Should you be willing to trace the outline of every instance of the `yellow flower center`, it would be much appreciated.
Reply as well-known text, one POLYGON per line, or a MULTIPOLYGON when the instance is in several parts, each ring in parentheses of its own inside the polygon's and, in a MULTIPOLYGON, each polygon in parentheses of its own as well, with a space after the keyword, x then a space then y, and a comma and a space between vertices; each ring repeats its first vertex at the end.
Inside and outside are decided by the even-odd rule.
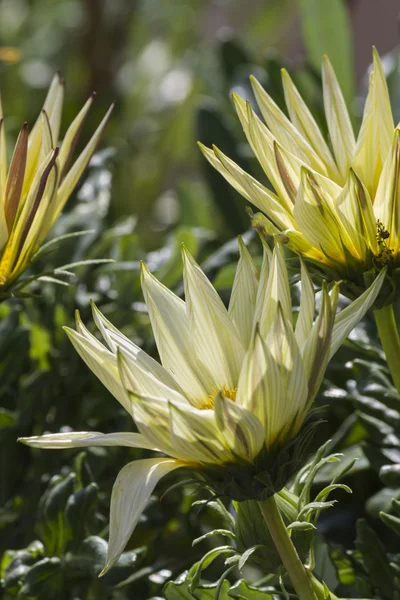
POLYGON ((237 388, 227 388, 226 386, 222 386, 219 390, 215 387, 212 388, 211 393, 207 397, 202 409, 213 409, 215 396, 217 395, 218 391, 220 391, 223 396, 233 401, 236 401, 237 388))

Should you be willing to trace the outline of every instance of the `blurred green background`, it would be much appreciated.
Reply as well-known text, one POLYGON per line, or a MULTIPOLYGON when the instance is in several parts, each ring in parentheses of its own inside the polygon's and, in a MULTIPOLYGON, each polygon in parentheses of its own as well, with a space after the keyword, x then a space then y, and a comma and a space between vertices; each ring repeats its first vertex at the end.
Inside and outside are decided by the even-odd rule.
MULTIPOLYGON (((139 261, 143 258, 159 278, 178 293, 182 293, 180 247, 183 241, 202 265, 226 301, 229 297, 237 254, 236 235, 243 232, 257 260, 262 249, 250 230, 244 202, 205 162, 195 142, 214 143, 256 177, 264 177, 245 143, 229 96, 233 90, 253 101, 247 77, 253 72, 281 107, 283 102, 279 68, 287 67, 325 131, 319 67, 322 53, 330 54, 356 125, 361 114, 373 43, 384 58, 395 117, 400 119, 400 73, 397 0, 246 0, 0 0, 0 88, 10 151, 23 121, 34 124, 53 73, 59 70, 66 81, 62 134, 93 89, 98 94, 82 134, 84 144, 112 101, 116 103, 114 114, 100 147, 52 235, 90 229, 92 233, 62 242, 30 270, 32 275, 80 260, 111 258, 113 264, 80 266, 69 287, 41 281, 28 290, 34 296, 0 303, 0 595, 4 598, 92 599, 213 598, 213 591, 191 596, 184 583, 164 587, 165 581, 176 578, 212 547, 212 540, 192 548, 192 539, 221 524, 221 514, 207 508, 193 507, 193 487, 178 488, 151 502, 119 564, 102 580, 96 580, 105 558, 110 491, 117 472, 127 461, 149 454, 129 449, 91 449, 87 451, 36 451, 17 444, 17 437, 64 429, 112 431, 132 430, 132 422, 80 360, 60 327, 72 324, 76 307, 90 330, 94 331, 88 300, 93 297, 107 317, 147 351, 156 354, 139 282, 139 261)), ((367 319, 331 364, 319 402, 328 406, 327 420, 314 446, 332 436, 331 449, 345 453, 345 460, 360 459, 348 482, 354 487, 353 499, 339 494, 340 508, 321 525, 319 572, 333 588, 339 584, 347 597, 392 599, 389 575, 382 570, 368 589, 361 549, 377 547, 372 533, 356 531, 356 518, 365 516, 381 535, 380 510, 389 510, 392 496, 400 498, 398 480, 379 478, 380 468, 400 462, 400 439, 382 434, 394 420, 395 397, 373 329, 367 319)), ((240 584, 226 598, 272 598, 257 591, 253 595, 240 584)), ((387 562, 386 551, 398 551, 398 542, 384 531, 387 542, 379 558, 387 562)), ((324 473, 317 486, 330 481, 331 473, 324 473)), ((222 570, 218 567, 207 576, 212 582, 222 570)), ((256 580, 259 570, 248 571, 249 580, 256 580)))

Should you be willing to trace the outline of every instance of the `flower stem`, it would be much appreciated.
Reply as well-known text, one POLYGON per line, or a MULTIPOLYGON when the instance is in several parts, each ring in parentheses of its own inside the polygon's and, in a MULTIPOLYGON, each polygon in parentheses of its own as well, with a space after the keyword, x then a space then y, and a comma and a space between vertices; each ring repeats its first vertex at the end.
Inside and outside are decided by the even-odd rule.
POLYGON ((400 340, 392 304, 390 304, 374 311, 375 320, 377 325, 378 332, 390 372, 398 393, 400 394, 400 340))
POLYGON ((274 543, 284 566, 288 574, 294 589, 298 596, 299 600, 317 600, 310 577, 298 555, 286 527, 276 503, 274 495, 266 500, 259 502, 260 508, 274 543))

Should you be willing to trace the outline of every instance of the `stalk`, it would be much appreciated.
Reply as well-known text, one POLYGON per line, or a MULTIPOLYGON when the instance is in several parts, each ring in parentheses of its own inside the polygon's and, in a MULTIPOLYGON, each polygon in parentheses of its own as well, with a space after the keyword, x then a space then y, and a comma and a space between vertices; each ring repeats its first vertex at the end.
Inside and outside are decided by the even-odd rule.
POLYGON ((383 308, 374 310, 375 321, 376 321, 378 332, 390 372, 398 393, 400 394, 400 340, 392 304, 391 304, 383 307, 383 308))
POLYGON ((293 586, 298 596, 299 600, 317 600, 317 596, 314 591, 310 576, 299 557, 287 530, 273 495, 266 500, 259 502, 260 508, 274 543, 293 586))

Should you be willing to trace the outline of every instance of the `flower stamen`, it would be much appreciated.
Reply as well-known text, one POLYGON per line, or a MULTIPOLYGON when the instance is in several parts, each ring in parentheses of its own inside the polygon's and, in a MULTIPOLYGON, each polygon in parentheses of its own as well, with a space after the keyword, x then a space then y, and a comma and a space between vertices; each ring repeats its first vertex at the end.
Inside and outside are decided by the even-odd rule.
POLYGON ((209 394, 206 399, 202 409, 213 409, 214 405, 214 401, 216 394, 220 391, 223 396, 235 402, 236 398, 237 388, 230 388, 223 386, 218 390, 217 387, 214 386, 209 394))

